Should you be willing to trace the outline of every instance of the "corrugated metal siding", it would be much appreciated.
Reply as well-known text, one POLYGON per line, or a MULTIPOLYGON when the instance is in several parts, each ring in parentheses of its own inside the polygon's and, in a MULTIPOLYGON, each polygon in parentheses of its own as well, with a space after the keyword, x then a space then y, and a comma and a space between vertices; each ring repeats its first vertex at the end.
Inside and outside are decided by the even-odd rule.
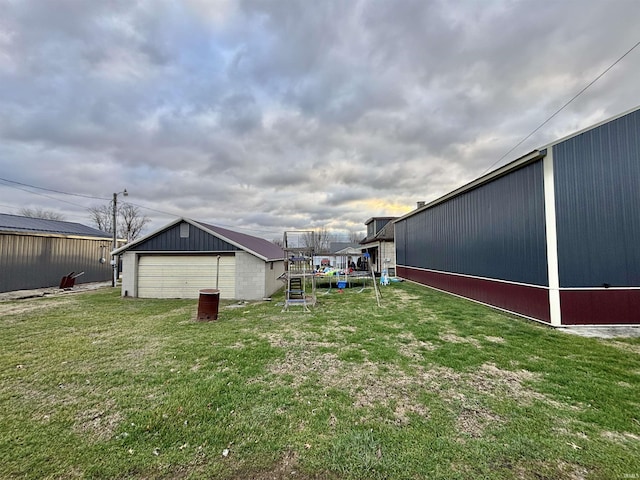
POLYGON ((396 223, 396 244, 398 265, 408 266, 544 286, 548 286, 542 161, 537 161, 486 184, 396 223))
POLYGON ((584 287, 601 286, 606 283, 615 286, 640 286, 640 111, 636 111, 553 146, 555 181, 555 188, 560 287, 584 287))
POLYGON ((240 249, 231 244, 220 239, 192 225, 189 225, 189 238, 181 238, 180 233, 180 223, 171 228, 152 237, 131 249, 134 251, 194 251, 236 251, 240 249))
POLYGON ((47 287, 58 286, 62 277, 73 271, 77 273, 84 271, 84 275, 77 278, 75 283, 83 283, 110 280, 112 272, 109 262, 108 253, 111 248, 111 241, 27 235, 8 235, 0 234, 0 292, 47 287), (103 264, 98 263, 101 255, 105 257, 107 261, 103 264))

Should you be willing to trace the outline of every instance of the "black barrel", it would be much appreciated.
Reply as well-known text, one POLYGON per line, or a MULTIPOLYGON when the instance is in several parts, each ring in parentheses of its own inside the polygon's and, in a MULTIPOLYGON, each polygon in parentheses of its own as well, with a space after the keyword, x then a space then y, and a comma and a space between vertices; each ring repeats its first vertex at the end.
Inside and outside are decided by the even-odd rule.
POLYGON ((218 315, 220 292, 218 289, 201 289, 199 292, 198 315, 197 316, 198 321, 210 321, 217 320, 218 315))

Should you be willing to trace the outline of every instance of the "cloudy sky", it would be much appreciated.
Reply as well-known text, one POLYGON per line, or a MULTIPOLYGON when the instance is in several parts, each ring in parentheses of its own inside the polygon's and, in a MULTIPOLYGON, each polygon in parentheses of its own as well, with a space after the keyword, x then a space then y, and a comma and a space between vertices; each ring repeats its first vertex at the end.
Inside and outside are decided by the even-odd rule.
POLYGON ((360 232, 369 217, 402 215, 415 207, 416 201, 434 199, 550 141, 640 105, 640 46, 629 54, 543 128, 499 162, 507 152, 640 40, 640 0, 352 0, 180 0, 0 0, 0 185, 0 212, 17 214, 22 207, 42 208, 63 214, 67 220, 91 224, 85 208, 106 203, 113 193, 127 188, 130 201, 152 219, 147 233, 182 215, 270 239, 282 237, 282 231, 323 227, 337 233, 360 232))

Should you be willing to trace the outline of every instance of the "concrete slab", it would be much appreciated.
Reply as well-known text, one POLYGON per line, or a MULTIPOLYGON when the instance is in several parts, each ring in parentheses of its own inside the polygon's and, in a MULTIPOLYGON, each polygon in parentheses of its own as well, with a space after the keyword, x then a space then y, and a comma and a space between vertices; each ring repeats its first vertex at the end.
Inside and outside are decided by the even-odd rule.
POLYGON ((586 337, 601 338, 608 338, 625 337, 629 338, 634 337, 640 337, 640 326, 572 326, 570 327, 558 327, 557 330, 570 334, 578 335, 586 337))
POLYGON ((80 284, 76 284, 74 287, 66 289, 62 289, 55 287, 42 288, 29 290, 22 290, 0 293, 0 301, 7 301, 41 297, 54 295, 58 295, 95 290, 100 288, 111 287, 111 281, 107 282, 96 282, 80 284))

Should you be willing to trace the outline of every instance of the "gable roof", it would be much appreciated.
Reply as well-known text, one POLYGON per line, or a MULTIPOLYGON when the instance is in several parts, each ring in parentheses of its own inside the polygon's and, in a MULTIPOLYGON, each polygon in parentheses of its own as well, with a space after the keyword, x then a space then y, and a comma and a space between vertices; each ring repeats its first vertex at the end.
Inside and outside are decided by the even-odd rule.
POLYGON ((180 223, 185 222, 193 226, 225 241, 265 261, 275 261, 284 259, 284 251, 277 245, 269 241, 264 239, 202 222, 197 221, 184 217, 180 217, 161 228, 137 240, 111 252, 113 256, 124 252, 171 228, 180 223))
POLYGON ((362 245, 369 243, 381 241, 394 241, 394 221, 397 217, 375 217, 375 219, 380 219, 389 220, 377 233, 369 237, 364 238, 360 243, 362 245))
POLYGON ((383 220, 392 221, 396 219, 398 217, 390 216, 386 216, 384 217, 372 217, 367 220, 366 220, 364 224, 367 225, 373 222, 374 221, 383 220))
POLYGON ((109 239, 113 238, 111 234, 78 223, 65 221, 34 218, 7 214, 0 214, 0 232, 22 233, 29 234, 51 235, 64 236, 91 237, 109 239))
POLYGON ((355 248, 359 254, 361 248, 359 243, 349 242, 331 242, 329 248, 330 254, 339 254, 346 253, 351 254, 355 248))

